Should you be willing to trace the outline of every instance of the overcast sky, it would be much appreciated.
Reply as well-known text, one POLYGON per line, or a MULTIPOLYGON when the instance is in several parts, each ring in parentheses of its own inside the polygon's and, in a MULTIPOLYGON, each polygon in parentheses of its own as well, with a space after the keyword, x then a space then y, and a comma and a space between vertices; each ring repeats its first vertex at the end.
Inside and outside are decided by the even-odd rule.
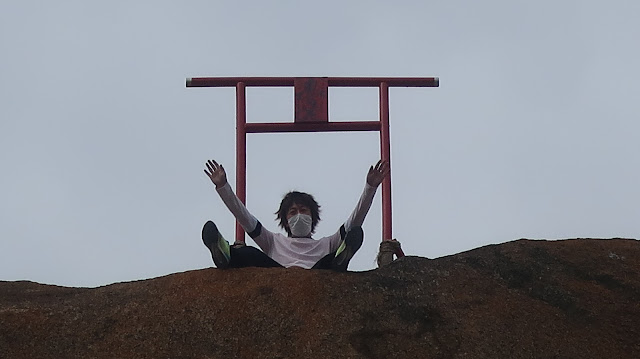
MULTIPOLYGON (((200 238, 202 224, 212 218, 227 238, 233 239, 234 221, 202 170, 210 157, 226 165, 230 182, 235 185, 235 91, 231 88, 185 88, 185 78, 207 76, 287 76, 440 77, 440 88, 390 88, 393 204, 393 232, 407 254, 435 258, 521 238, 539 239, 640 237, 640 121, 640 3, 636 1, 146 1, 0 1, 0 280, 26 280, 66 286, 98 286, 213 266, 211 258, 200 238)), ((306 134, 248 134, 248 208, 268 229, 277 230, 274 213, 284 193, 293 189, 314 193, 323 210, 317 236, 331 235, 350 214, 363 188, 367 168, 379 158, 378 132, 306 134)), ((293 117, 293 88, 248 88, 248 122, 290 122, 293 117)), ((378 93, 376 88, 330 89, 330 121, 377 120, 378 93)), ((365 222, 365 243, 352 262, 352 270, 372 270, 381 235, 381 190, 365 222)))

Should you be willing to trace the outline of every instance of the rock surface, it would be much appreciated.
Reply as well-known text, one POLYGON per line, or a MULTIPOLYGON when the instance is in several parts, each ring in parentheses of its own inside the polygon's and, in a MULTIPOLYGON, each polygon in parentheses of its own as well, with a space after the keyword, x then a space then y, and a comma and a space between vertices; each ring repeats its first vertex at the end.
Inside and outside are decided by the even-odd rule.
POLYGON ((380 269, 356 273, 336 273, 318 270, 249 268, 232 270, 203 269, 135 282, 119 283, 97 288, 67 288, 27 282, 0 282, 0 358, 411 358, 640 358, 640 241, 624 239, 601 240, 578 239, 557 241, 520 240, 498 245, 491 245, 455 255, 432 260, 418 257, 406 257, 380 269))

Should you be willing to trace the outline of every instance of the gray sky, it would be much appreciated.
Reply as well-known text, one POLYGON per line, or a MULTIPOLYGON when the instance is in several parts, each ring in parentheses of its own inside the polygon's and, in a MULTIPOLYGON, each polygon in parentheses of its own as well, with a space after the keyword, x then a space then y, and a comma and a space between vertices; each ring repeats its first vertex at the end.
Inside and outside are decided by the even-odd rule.
MULTIPOLYGON (((231 184, 235 182, 235 94, 232 88, 185 88, 185 78, 205 76, 359 76, 440 77, 440 88, 390 89, 394 236, 400 240, 407 254, 433 258, 520 238, 640 237, 640 140, 640 89, 640 1, 347 1, 108 1, 0 1, 0 236, 0 280, 26 280, 69 286, 97 286, 212 266, 211 257, 199 238, 203 222, 212 218, 228 238, 233 238, 233 220, 203 172, 204 161, 213 157, 226 166, 231 184)), ((248 209, 270 229, 277 230, 273 215, 284 192, 295 189, 313 193, 324 209, 317 235, 331 235, 350 213, 361 192, 368 167, 380 157, 377 133, 248 134, 248 209)), ((248 121, 253 122, 291 121, 293 116, 293 90, 288 88, 248 88, 248 121)), ((377 89, 330 89, 330 120, 377 120, 377 89)), ((365 223, 365 243, 352 262, 351 270, 372 270, 381 234, 380 191, 365 223)))

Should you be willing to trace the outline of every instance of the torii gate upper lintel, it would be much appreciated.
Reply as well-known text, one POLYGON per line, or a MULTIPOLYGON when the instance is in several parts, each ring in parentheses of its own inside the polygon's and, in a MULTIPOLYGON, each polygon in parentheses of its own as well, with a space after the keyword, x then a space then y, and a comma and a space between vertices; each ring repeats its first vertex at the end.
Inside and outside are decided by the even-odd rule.
MULTIPOLYGON (((246 203, 246 133, 299 132, 369 131, 380 131, 381 158, 390 162, 389 105, 389 87, 439 87, 438 77, 414 78, 313 77, 202 77, 186 79, 186 87, 236 87, 236 194, 242 202, 246 203), (380 98, 380 121, 336 122, 330 122, 328 118, 328 87, 378 87, 380 98), (246 86, 255 87, 294 87, 295 97, 295 114, 294 121, 289 123, 246 123, 246 86)), ((382 183, 383 240, 392 240, 391 201, 391 174, 382 183)), ((244 242, 245 234, 241 226, 236 222, 235 242, 244 242)), ((396 254, 399 258, 405 254, 399 249, 396 254)))

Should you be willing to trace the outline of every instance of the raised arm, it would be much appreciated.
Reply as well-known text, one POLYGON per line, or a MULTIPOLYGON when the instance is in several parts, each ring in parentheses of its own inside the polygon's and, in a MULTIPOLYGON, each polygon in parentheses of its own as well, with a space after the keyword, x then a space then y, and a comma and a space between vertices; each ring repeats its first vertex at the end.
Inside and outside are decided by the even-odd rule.
POLYGON ((222 200, 246 232, 250 233, 255 230, 258 224, 258 220, 248 211, 244 205, 235 194, 227 181, 226 173, 222 165, 217 163, 215 160, 207 160, 205 173, 215 185, 216 189, 222 200))
POLYGON ((361 226, 370 208, 378 186, 379 186, 387 175, 389 175, 390 169, 388 161, 379 160, 375 166, 371 166, 366 177, 366 184, 362 194, 355 208, 350 216, 344 224, 345 231, 349 231, 353 227, 361 226))

